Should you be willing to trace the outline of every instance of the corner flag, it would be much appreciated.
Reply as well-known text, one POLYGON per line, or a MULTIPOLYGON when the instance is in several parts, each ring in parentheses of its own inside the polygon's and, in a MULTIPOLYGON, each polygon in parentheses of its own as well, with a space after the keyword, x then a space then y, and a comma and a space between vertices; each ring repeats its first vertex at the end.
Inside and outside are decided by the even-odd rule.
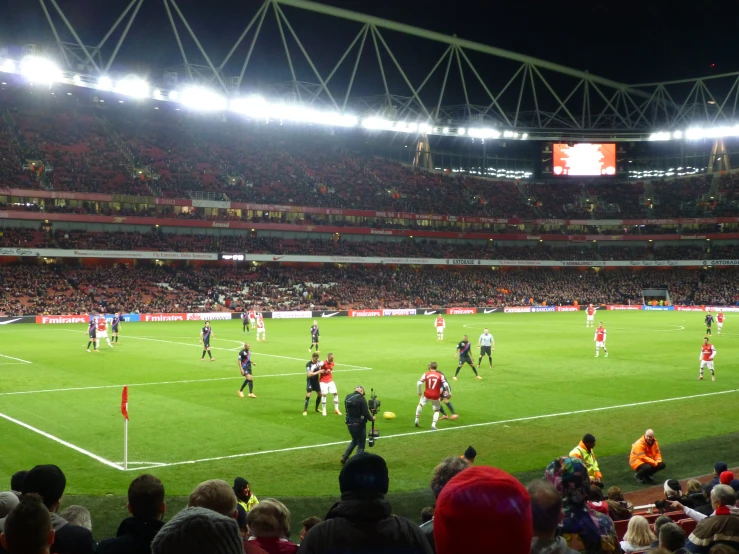
POLYGON ((124 386, 122 393, 121 406, 121 413, 127 421, 129 419, 128 410, 127 403, 128 405, 128 387, 124 386))
POLYGON ((125 419, 124 424, 124 471, 127 471, 128 453, 128 423, 129 419, 128 410, 128 386, 124 386, 122 391, 121 404, 121 412, 125 419))

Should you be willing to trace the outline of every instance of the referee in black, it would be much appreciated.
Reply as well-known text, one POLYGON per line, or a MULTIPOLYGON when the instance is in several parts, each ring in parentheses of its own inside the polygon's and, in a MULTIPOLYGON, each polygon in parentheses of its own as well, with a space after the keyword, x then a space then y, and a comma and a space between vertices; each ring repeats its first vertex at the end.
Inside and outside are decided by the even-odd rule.
POLYGON ((345 399, 345 420, 347 427, 352 439, 340 460, 342 465, 344 465, 356 447, 358 455, 364 452, 367 435, 366 428, 367 421, 375 421, 375 417, 370 413, 367 402, 365 398, 365 391, 361 385, 358 385, 353 392, 348 395, 345 399))

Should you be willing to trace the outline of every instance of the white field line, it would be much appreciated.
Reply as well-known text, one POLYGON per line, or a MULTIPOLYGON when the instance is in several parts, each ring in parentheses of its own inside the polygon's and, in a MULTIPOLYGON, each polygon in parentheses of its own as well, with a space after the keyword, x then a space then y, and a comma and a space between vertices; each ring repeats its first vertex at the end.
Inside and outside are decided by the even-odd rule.
MULTIPOLYGON (((384 440, 392 438, 422 435, 443 431, 454 431, 471 428, 529 421, 596 412, 636 407, 655 404, 728 394, 739 392, 739 388, 731 390, 662 399, 588 409, 531 416, 451 427, 441 428, 436 431, 430 430, 400 433, 382 436, 380 440, 384 440)), ((335 442, 294 447, 221 456, 169 463, 159 463, 149 466, 137 467, 136 471, 165 467, 194 464, 231 459, 312 449, 347 444, 347 440, 335 442)))
POLYGON ((0 357, 6 358, 8 359, 15 360, 20 363, 30 364, 34 363, 33 362, 25 360, 18 358, 8 356, 0 354, 0 357))
POLYGON ((0 366, 13 365, 24 365, 27 363, 25 362, 12 362, 4 363, 0 362, 0 366))
MULTIPOLYGON (((224 377, 197 379, 173 381, 167 381, 144 383, 105 385, 78 387, 22 391, 1 392, 0 396, 9 396, 24 395, 42 393, 95 390, 121 388, 125 386, 134 387, 139 387, 163 385, 171 385, 217 381, 233 380, 242 379, 238 375, 231 377, 224 377)), ((295 373, 273 374, 268 375, 254 376, 255 380, 260 380, 265 378, 276 377, 304 376, 305 372, 299 372, 295 373)), ((370 368, 355 368, 357 369, 337 370, 333 372, 338 373, 364 371, 370 370, 370 368)))
POLYGON ((76 451, 97 461, 103 464, 118 470, 123 471, 124 469, 122 466, 66 441, 7 415, 0 412, 0 417, 10 422, 18 425, 38 434, 66 447, 76 451))
MULTIPOLYGON (((178 345, 200 347, 201 344, 180 342, 129 335, 125 335, 123 339, 133 339, 156 342, 178 345)), ((261 356, 285 359, 297 361, 305 361, 304 358, 291 357, 264 353, 254 352, 254 354, 261 356)), ((336 365, 346 367, 365 370, 373 369, 368 367, 337 363, 336 365)), ((211 350, 216 350, 233 351, 238 349, 211 346, 211 350)), ((58 329, 62 331, 78 333, 82 333, 82 331, 76 331, 68 329, 58 329)), ((242 341, 237 341, 230 339, 223 339, 223 340, 232 342, 243 343, 242 341)))

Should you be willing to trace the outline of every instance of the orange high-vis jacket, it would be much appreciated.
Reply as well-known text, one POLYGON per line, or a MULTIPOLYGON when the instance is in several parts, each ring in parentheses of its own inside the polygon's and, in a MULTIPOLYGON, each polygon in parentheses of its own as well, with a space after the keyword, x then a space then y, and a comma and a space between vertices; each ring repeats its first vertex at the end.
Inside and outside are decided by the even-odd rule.
POLYGON ((643 436, 632 445, 629 461, 630 466, 633 470, 637 470, 642 464, 648 464, 652 466, 656 466, 663 461, 656 438, 651 446, 647 444, 644 436, 643 436))

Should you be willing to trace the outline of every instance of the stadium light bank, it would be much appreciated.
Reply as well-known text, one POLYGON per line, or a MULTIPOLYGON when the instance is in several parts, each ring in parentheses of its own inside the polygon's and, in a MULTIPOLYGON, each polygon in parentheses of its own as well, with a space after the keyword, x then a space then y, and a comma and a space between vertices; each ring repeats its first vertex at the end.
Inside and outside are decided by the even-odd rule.
POLYGON ((702 128, 703 127, 694 127, 684 130, 654 132, 649 137, 649 141, 694 140, 739 137, 739 124, 731 126, 722 126, 702 128))

